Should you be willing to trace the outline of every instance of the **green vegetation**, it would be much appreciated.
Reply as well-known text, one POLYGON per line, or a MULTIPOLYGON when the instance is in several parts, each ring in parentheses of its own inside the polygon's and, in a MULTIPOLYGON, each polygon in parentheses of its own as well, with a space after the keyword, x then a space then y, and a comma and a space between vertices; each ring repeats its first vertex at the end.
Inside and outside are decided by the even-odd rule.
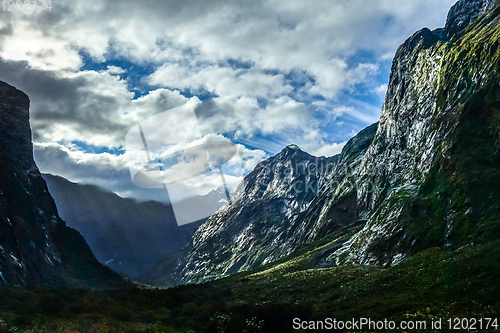
POLYGON ((500 310, 500 268, 500 241, 493 241, 483 245, 473 245, 454 251, 430 248, 390 268, 350 264, 320 269, 307 267, 314 266, 315 258, 335 243, 355 230, 348 227, 343 235, 331 235, 274 264, 268 265, 259 271, 240 273, 227 278, 207 283, 181 286, 168 289, 136 289, 105 291, 96 291, 34 287, 16 288, 0 288, 0 332, 292 332, 292 319, 319 320, 329 317, 339 319, 368 318, 375 320, 425 320, 429 322, 433 319, 498 317, 500 310))
MULTIPOLYGON (((500 230, 500 206, 497 200, 500 196, 499 144, 500 118, 500 62, 500 50, 498 40, 500 29, 498 18, 500 14, 500 7, 496 10, 478 19, 459 36, 439 47, 438 52, 444 55, 438 97, 438 106, 443 112, 438 113, 441 119, 436 119, 436 125, 446 128, 450 134, 441 145, 439 156, 433 168, 410 205, 417 218, 411 224, 421 225, 421 220, 429 221, 425 229, 427 245, 458 247, 473 243, 494 240, 500 230)), ((414 253, 424 248, 426 244, 419 244, 422 246, 414 248, 414 253)))

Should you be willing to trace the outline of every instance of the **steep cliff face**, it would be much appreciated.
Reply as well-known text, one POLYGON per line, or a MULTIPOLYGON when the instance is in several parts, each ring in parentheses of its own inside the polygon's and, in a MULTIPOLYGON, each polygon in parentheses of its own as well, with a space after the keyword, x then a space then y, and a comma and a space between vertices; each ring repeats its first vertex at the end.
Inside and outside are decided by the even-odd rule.
MULTIPOLYGON (((258 164, 239 186, 231 199, 231 203, 225 205, 196 231, 187 247, 183 251, 164 257, 142 280, 149 282, 167 282, 171 284, 202 281, 252 269, 286 256, 319 234, 326 234, 328 230, 306 230, 302 222, 306 211, 312 206, 320 206, 315 201, 319 194, 341 182, 351 166, 356 164, 369 146, 377 129, 377 123, 359 133, 345 145, 342 154, 328 158, 311 156, 295 145, 288 146, 275 156, 258 164)), ((358 218, 347 211, 348 219, 336 219, 337 227, 353 222, 358 218)))
POLYGON ((125 285, 119 276, 98 262, 79 233, 67 227, 59 217, 53 200, 48 191, 44 180, 34 162, 32 153, 31 132, 29 122, 29 98, 22 92, 4 82, 0 82, 0 284, 19 285, 37 283, 44 283, 87 286, 121 286, 125 285))
POLYGON ((337 262, 351 261, 389 265, 397 263, 406 257, 431 246, 439 246, 451 249, 494 238, 499 229, 500 206, 495 198, 500 197, 499 131, 500 117, 500 54, 498 37, 500 33, 500 11, 498 7, 482 16, 477 14, 494 7, 495 1, 460 1, 451 9, 445 29, 453 27, 450 41, 443 37, 440 30, 433 32, 424 29, 413 36, 399 48, 394 61, 389 87, 377 135, 359 167, 353 175, 361 183, 372 182, 376 190, 369 194, 361 188, 357 193, 357 201, 363 209, 360 213, 369 219, 367 226, 337 253, 337 262), (471 6, 479 8, 477 12, 466 12, 471 6), (470 21, 466 27, 461 23, 470 21))
POLYGON ((48 194, 43 192, 43 180, 40 176, 31 156, 31 133, 29 125, 29 99, 25 94, 4 83, 0 83, 1 116, 0 121, 0 139, 2 143, 0 150, 0 213, 1 232, 0 237, 0 283, 22 284, 38 280, 61 265, 61 258, 53 243, 52 232, 57 224, 57 211, 48 194))
POLYGON ((481 15, 491 10, 498 4, 498 0, 459 0, 449 11, 444 31, 448 38, 459 33, 467 27, 469 23, 470 23, 481 15))

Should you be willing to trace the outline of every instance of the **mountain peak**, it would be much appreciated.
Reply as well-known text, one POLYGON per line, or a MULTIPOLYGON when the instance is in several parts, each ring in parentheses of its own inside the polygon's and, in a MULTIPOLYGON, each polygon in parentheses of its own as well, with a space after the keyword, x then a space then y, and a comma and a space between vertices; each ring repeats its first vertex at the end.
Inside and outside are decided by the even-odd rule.
POLYGON ((295 144, 291 144, 285 147, 287 148, 295 150, 301 150, 299 146, 295 144))
POLYGON ((468 24, 481 15, 488 11, 492 9, 499 4, 499 0, 459 0, 450 10, 447 17, 446 24, 444 29, 448 37, 450 37, 459 32, 463 30, 468 24))
POLYGON ((305 154, 310 155, 299 148, 301 147, 295 144, 291 144, 289 145, 288 145, 279 152, 276 156, 283 157, 288 157, 290 156, 299 154, 300 155, 305 154))

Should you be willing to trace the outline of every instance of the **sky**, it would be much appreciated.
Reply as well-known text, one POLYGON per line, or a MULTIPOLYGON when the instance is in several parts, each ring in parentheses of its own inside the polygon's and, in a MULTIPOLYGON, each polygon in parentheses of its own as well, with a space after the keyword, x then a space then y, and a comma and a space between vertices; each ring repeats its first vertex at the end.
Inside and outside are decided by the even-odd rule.
MULTIPOLYGON (((30 111, 35 160, 41 172, 56 174, 75 182, 94 184, 123 196, 143 200, 166 200, 163 190, 137 187, 132 181, 129 165, 130 155, 125 144, 125 135, 136 125, 172 108, 188 105, 207 116, 200 125, 204 134, 231 141, 237 146, 241 164, 238 170, 229 168, 225 170, 227 184, 232 190, 258 162, 275 154, 291 143, 315 156, 331 156, 337 154, 349 139, 362 129, 378 120, 385 95, 393 56, 398 46, 423 26, 432 29, 444 26, 447 12, 456 0, 245 0, 237 1, 215 0, 86 1, 52 0, 49 8, 43 8, 41 0, 27 11, 0 11, 0 79, 26 92, 31 100, 30 111)), ((186 132, 186 122, 173 120, 165 129, 173 133, 186 132)), ((196 186, 198 195, 208 192, 214 186, 207 177, 196 186)))

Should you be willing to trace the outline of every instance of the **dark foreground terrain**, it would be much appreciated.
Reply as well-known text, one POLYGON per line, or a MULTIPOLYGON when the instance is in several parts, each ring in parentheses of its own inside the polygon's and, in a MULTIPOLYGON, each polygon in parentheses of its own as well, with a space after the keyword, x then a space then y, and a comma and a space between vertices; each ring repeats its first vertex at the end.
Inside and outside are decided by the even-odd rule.
POLYGON ((432 248, 418 254, 391 268, 380 268, 350 264, 332 268, 310 269, 337 243, 361 226, 356 226, 342 230, 306 247, 281 261, 252 272, 242 273, 209 283, 180 286, 168 289, 135 289, 108 291, 96 291, 34 287, 0 288, 0 332, 288 332, 293 331, 293 318, 310 321, 323 320, 328 317, 342 320, 369 318, 373 320, 414 321, 426 321, 427 328, 412 331, 447 331, 430 329, 431 321, 441 318, 445 329, 449 318, 497 318, 500 311, 500 271, 497 266, 500 261, 500 240, 477 246, 471 246, 452 252, 432 248))

